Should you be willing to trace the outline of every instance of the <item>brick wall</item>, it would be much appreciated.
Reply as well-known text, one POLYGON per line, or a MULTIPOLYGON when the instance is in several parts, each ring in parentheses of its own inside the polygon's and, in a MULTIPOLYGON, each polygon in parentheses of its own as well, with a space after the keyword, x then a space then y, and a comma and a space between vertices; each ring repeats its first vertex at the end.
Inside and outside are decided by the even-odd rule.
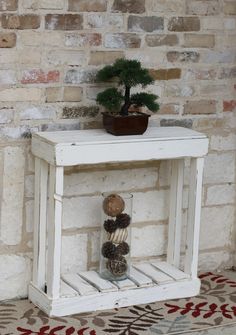
MULTIPOLYGON (((31 275, 34 165, 30 150, 30 132, 35 131, 82 129, 102 126, 99 109, 95 102, 96 95, 103 87, 94 82, 95 73, 102 65, 111 63, 118 57, 136 58, 149 68, 156 80, 154 86, 147 88, 160 96, 161 110, 151 120, 151 125, 181 125, 205 132, 210 138, 210 153, 206 160, 204 179, 200 261, 200 268, 209 270, 233 265, 235 248, 235 177, 236 121, 235 109, 236 45, 236 2, 232 0, 187 1, 181 0, 52 0, 1 0, 0 5, 0 221, 0 299, 26 296, 28 282, 31 275)), ((167 230, 168 177, 169 165, 165 162, 148 165, 141 164, 110 166, 102 166, 97 169, 67 169, 66 174, 66 196, 64 201, 63 254, 62 266, 64 271, 95 267, 98 261, 99 215, 100 210, 99 197, 101 191, 132 191, 134 195, 133 257, 135 261, 165 254, 167 230)), ((185 194, 187 194, 188 164, 186 160, 186 179, 185 194)), ((187 204, 185 199, 184 208, 184 223, 186 220, 187 204)))

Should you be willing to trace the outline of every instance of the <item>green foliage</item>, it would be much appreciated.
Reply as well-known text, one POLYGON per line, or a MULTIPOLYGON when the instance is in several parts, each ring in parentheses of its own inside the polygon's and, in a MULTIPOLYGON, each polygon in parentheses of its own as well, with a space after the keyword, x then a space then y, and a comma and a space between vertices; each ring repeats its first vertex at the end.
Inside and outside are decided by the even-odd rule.
POLYGON ((96 101, 110 111, 117 111, 121 108, 121 104, 124 99, 124 98, 117 88, 109 88, 104 91, 100 93, 98 93, 96 101))
POLYGON ((133 87, 140 84, 144 87, 148 85, 153 83, 153 79, 150 75, 147 69, 141 68, 141 64, 139 61, 133 60, 117 59, 113 65, 107 65, 97 73, 97 81, 108 81, 115 77, 119 78, 119 83, 129 87, 133 87))
POLYGON ((147 93, 146 92, 142 92, 132 95, 131 98, 132 104, 139 106, 146 106, 150 111, 155 112, 159 110, 159 105, 156 101, 156 100, 158 97, 156 95, 147 93))
POLYGON ((113 65, 107 65, 97 73, 97 81, 109 81, 113 79, 117 79, 120 85, 124 86, 123 94, 117 89, 113 88, 107 89, 103 92, 99 93, 97 97, 97 102, 103 106, 107 109, 111 111, 120 109, 120 115, 127 115, 130 105, 134 104, 138 106, 145 106, 152 111, 155 112, 159 109, 159 105, 154 101, 158 98, 156 95, 143 92, 137 94, 131 95, 130 92, 130 88, 140 85, 143 87, 153 83, 154 81, 147 69, 141 67, 141 63, 139 61, 135 60, 117 59, 113 65), (123 105, 121 107, 122 101, 124 101, 123 105))

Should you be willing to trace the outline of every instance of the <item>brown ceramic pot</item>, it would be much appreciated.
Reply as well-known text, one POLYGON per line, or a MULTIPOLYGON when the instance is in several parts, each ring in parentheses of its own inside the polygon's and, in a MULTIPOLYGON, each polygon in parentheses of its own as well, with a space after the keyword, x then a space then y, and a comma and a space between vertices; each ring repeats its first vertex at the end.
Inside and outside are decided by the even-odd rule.
POLYGON ((137 135, 142 134, 146 131, 148 124, 149 115, 139 112, 134 114, 130 113, 129 115, 125 116, 116 115, 112 115, 104 111, 103 116, 103 125, 107 132, 117 136, 124 135, 137 135))

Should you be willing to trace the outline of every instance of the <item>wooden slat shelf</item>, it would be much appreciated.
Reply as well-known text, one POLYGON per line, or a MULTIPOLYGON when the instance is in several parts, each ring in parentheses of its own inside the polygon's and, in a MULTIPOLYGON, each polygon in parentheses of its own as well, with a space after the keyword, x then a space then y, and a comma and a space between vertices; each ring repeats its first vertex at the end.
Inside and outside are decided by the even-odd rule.
POLYGON ((144 135, 132 136, 115 136, 108 134, 103 130, 68 131, 58 132, 42 132, 33 134, 32 143, 32 151, 35 156, 35 200, 34 223, 34 247, 33 280, 29 287, 29 299, 50 316, 59 316, 153 302, 162 300, 193 296, 199 293, 201 281, 197 278, 202 182, 204 157, 208 151, 208 140, 205 135, 192 130, 179 127, 150 127, 144 135), (78 273, 69 273, 61 274, 61 261, 62 206, 64 187, 64 168, 68 166, 107 163, 159 160, 171 159, 171 168, 169 218, 167 257, 166 262, 147 262, 132 266, 128 278, 123 281, 110 281, 102 279, 96 271, 85 271, 78 273), (182 216, 182 201, 184 178, 184 157, 190 157, 190 178, 188 200, 187 238, 185 252, 184 269, 180 271, 180 252, 182 216))
POLYGON ((188 275, 165 262, 155 263, 145 263, 132 267, 132 271, 136 269, 136 278, 134 275, 133 279, 128 279, 116 282, 107 280, 101 279, 98 273, 94 271, 83 272, 76 274, 65 274, 61 276, 60 296, 63 297, 83 296, 106 292, 115 292, 121 290, 125 290, 138 289, 144 287, 138 284, 140 273, 144 275, 150 282, 149 286, 159 286, 168 283, 172 283, 177 281, 190 280, 189 275, 188 275), (160 270, 161 268, 166 270, 164 271, 160 270), (82 287, 86 287, 86 289, 82 289, 82 287))

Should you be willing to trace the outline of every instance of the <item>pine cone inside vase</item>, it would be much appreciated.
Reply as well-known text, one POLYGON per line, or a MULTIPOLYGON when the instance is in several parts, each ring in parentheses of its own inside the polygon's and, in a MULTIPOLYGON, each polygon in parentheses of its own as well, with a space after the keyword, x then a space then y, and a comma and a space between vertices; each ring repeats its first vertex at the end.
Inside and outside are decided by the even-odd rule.
POLYGON ((123 213, 116 216, 116 221, 115 221, 118 228, 124 228, 128 227, 131 221, 131 217, 127 214, 125 213, 123 213))
POLYGON ((108 241, 108 242, 103 243, 101 253, 102 251, 102 255, 106 258, 111 259, 115 257, 116 253, 116 247, 113 243, 108 241))
POLYGON ((107 262, 107 269, 116 277, 120 277, 126 273, 128 267, 127 264, 125 257, 122 256, 117 254, 115 258, 111 259, 110 258, 107 262))
POLYGON ((123 242, 121 243, 117 246, 116 251, 117 253, 122 255, 126 255, 130 252, 130 248, 128 244, 129 243, 123 242))
POLYGON ((117 226, 116 222, 114 220, 110 219, 109 219, 105 221, 104 222, 104 228, 108 233, 112 233, 116 230, 117 226))

